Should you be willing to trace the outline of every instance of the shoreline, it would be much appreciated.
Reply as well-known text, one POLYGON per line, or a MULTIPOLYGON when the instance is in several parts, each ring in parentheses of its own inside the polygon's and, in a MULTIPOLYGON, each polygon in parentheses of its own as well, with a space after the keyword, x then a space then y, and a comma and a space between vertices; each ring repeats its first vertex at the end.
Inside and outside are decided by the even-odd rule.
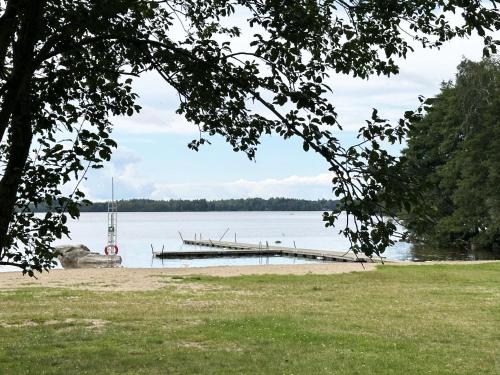
MULTIPOLYGON (((32 287, 65 288, 99 291, 145 291, 158 289, 165 286, 165 281, 170 280, 175 277, 200 276, 227 277, 254 275, 326 275, 356 272, 368 272, 384 266, 373 263, 330 263, 326 264, 272 265, 223 266, 188 268, 92 268, 66 269, 56 269, 37 275, 37 279, 23 276, 21 272, 0 272, 0 291, 6 291, 32 287)), ((388 264, 399 266, 411 265, 460 264, 469 265, 500 262, 499 260, 483 261, 440 261, 418 262, 401 262, 388 264)))

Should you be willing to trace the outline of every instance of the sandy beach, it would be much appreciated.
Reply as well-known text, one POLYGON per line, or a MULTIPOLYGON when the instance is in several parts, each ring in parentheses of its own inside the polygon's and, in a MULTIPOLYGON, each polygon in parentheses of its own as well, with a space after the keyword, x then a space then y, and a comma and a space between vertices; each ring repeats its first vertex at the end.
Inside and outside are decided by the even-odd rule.
MULTIPOLYGON (((27 287, 44 287, 82 289, 100 291, 144 291, 157 289, 164 285, 163 281, 168 277, 202 275, 220 277, 231 277, 245 275, 263 275, 267 274, 284 275, 295 275, 318 274, 324 275, 354 272, 363 272, 372 271, 377 267, 383 266, 378 264, 370 263, 326 263, 324 264, 280 265, 226 266, 191 268, 100 268, 74 269, 57 269, 37 275, 37 279, 24 276, 19 272, 8 272, 0 273, 0 290, 9 290, 27 287)), ((500 261, 432 261, 428 262, 407 262, 391 263, 391 265, 419 265, 442 264, 476 264, 500 261)))
POLYGON ((0 273, 0 290, 15 289, 25 287, 55 287, 72 288, 102 291, 142 291, 156 289, 165 284, 161 282, 165 277, 178 276, 203 275, 221 277, 228 277, 244 275, 254 275, 273 274, 282 275, 286 274, 303 275, 311 273, 316 274, 333 274, 351 272, 363 272, 375 270, 376 264, 344 263, 329 263, 327 264, 275 265, 241 266, 227 266, 196 268, 151 268, 145 269, 123 268, 99 268, 77 269, 57 269, 37 275, 37 279, 24 276, 19 272, 10 272, 0 273))

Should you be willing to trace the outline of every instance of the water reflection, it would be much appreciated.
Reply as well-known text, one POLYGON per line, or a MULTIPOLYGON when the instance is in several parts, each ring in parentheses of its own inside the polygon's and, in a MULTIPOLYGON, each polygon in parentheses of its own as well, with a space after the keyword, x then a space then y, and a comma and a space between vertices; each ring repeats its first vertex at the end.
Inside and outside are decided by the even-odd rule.
POLYGON ((500 252, 481 249, 474 249, 474 250, 462 248, 445 248, 434 246, 420 244, 416 244, 411 247, 409 251, 410 256, 410 260, 419 261, 442 260, 491 260, 493 259, 500 260, 500 252))
POLYGON ((206 258, 192 258, 174 259, 152 258, 151 265, 152 268, 184 268, 218 266, 241 266, 264 265, 283 265, 300 264, 323 263, 325 262, 321 260, 298 258, 294 257, 276 256, 252 257, 248 256, 236 257, 231 257, 206 258))

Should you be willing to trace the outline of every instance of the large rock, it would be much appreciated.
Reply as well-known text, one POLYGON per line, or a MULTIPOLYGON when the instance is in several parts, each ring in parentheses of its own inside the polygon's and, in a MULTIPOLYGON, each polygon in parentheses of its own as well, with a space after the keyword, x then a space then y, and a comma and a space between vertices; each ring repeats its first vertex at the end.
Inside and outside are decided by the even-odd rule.
POLYGON ((91 252, 89 248, 81 244, 79 245, 63 245, 55 247, 59 260, 64 268, 92 268, 115 267, 119 266, 121 264, 122 260, 121 256, 117 255, 107 255, 91 252))

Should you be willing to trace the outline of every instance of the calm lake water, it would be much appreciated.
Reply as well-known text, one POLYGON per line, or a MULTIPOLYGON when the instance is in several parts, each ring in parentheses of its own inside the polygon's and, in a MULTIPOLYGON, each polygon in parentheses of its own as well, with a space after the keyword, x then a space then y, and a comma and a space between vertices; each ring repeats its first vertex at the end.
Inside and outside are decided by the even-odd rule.
MULTIPOLYGON (((193 249, 193 246, 183 245, 180 236, 186 239, 192 239, 201 235, 203 239, 219 240, 229 228, 223 239, 229 241, 234 241, 236 236, 237 242, 258 243, 274 245, 276 241, 281 241, 281 246, 297 247, 316 249, 344 251, 348 250, 348 241, 334 229, 324 227, 321 212, 187 212, 149 213, 118 213, 118 246, 125 267, 174 267, 237 264, 257 264, 264 263, 277 264, 304 263, 311 261, 301 259, 281 257, 260 258, 225 258, 186 260, 169 260, 151 259, 151 244, 156 252, 165 247, 165 251, 172 250, 180 251, 193 249)), ((72 243, 83 243, 94 251, 103 251, 106 239, 106 213, 83 213, 79 221, 70 223, 72 235, 72 243)), ((411 257, 408 244, 400 243, 387 251, 387 257, 407 260, 411 257)), ((67 239, 59 243, 68 243, 67 239)))
MULTIPOLYGON (((192 246, 183 245, 179 233, 186 239, 201 235, 203 239, 219 240, 224 233, 229 228, 223 239, 229 241, 234 241, 236 235, 237 242, 260 243, 274 245, 276 241, 281 241, 281 246, 296 247, 338 251, 347 251, 349 242, 333 228, 325 228, 322 219, 322 212, 309 212, 162 212, 130 213, 122 212, 118 214, 118 239, 119 253, 123 259, 123 266, 135 268, 154 267, 194 267, 218 265, 290 264, 316 262, 310 260, 281 257, 259 257, 167 260, 153 259, 151 253, 151 244, 157 252, 164 246, 165 251, 194 249, 192 246)), ((93 251, 102 252, 107 239, 107 213, 82 213, 79 221, 70 221, 71 239, 60 240, 55 244, 85 244, 93 251)), ((452 259, 468 259, 487 258, 487 256, 456 251, 438 252, 423 248, 413 248, 411 244, 399 242, 384 252, 387 258, 403 260, 452 259)))

